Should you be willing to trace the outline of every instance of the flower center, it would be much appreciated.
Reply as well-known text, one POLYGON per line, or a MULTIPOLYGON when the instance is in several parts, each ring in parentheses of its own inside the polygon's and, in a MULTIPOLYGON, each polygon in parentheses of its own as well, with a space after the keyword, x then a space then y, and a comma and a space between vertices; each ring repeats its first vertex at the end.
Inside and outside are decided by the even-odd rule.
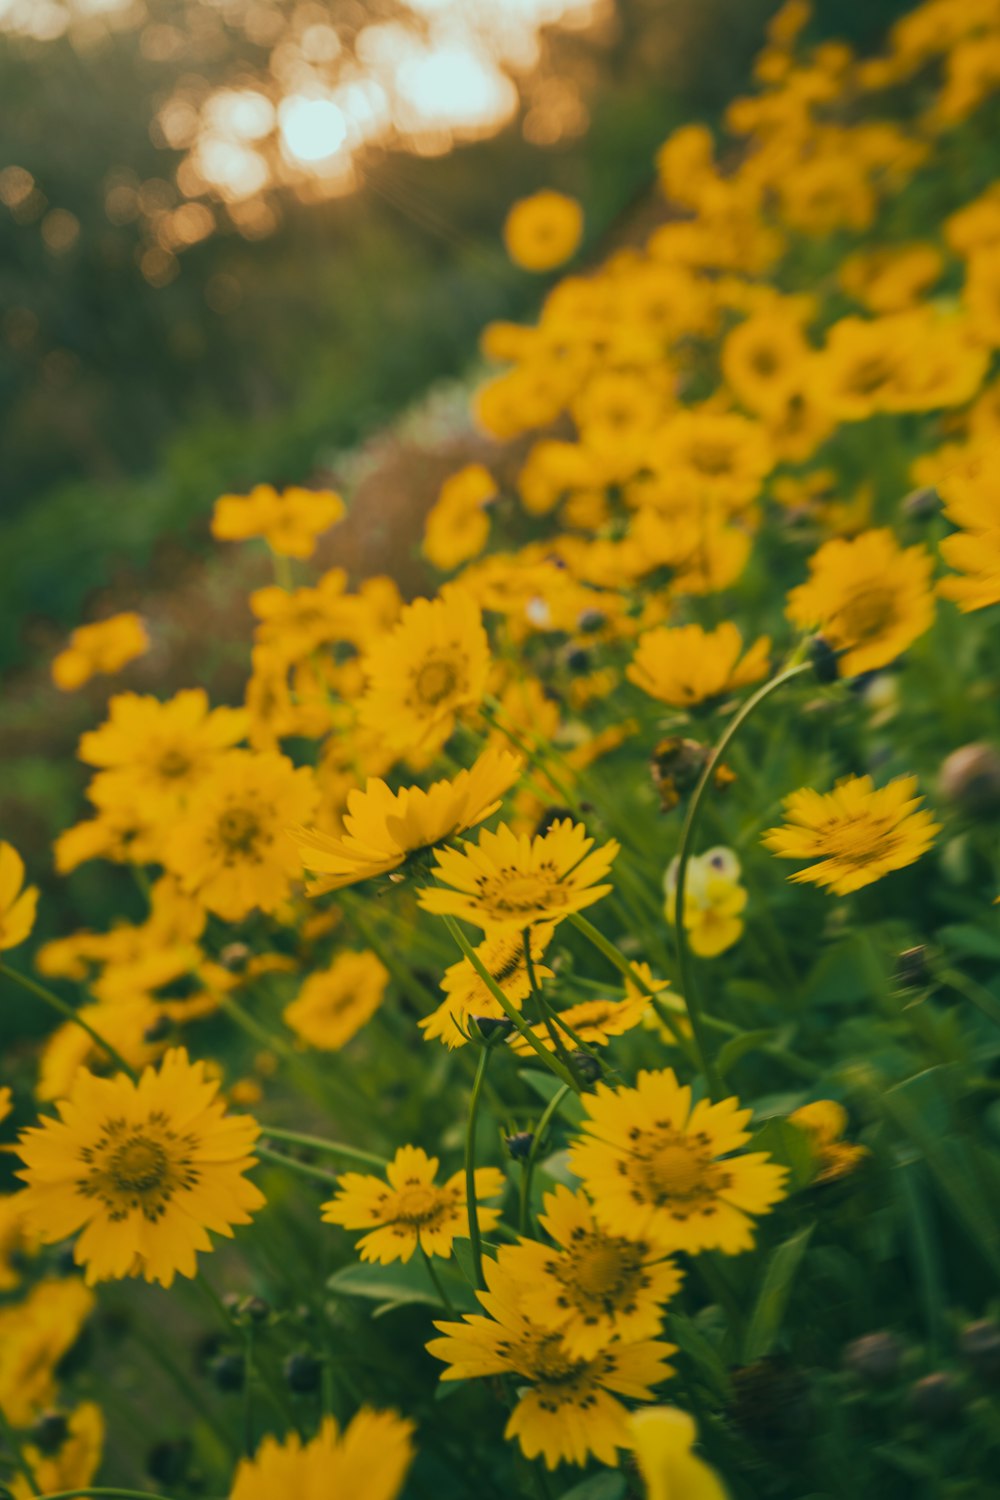
POLYGON ((229 853, 248 855, 252 853, 261 833, 260 821, 257 814, 253 809, 245 807, 231 807, 224 811, 219 818, 217 825, 218 839, 229 853))
POLYGON ((897 612, 894 593, 882 587, 876 586, 861 590, 842 606, 836 617, 838 632, 846 641, 860 641, 873 639, 885 633, 896 622, 897 612))
POLYGON ((507 914, 529 914, 541 908, 548 910, 565 904, 567 893, 559 881, 557 873, 543 870, 523 873, 507 869, 495 876, 482 878, 477 882, 479 896, 487 906, 495 912, 507 914))
POLYGON ((123 1192, 146 1193, 161 1185, 167 1173, 168 1161, 162 1145, 141 1136, 136 1136, 127 1140, 113 1153, 108 1164, 108 1172, 116 1187, 123 1192))
POLYGON ((440 1201, 438 1193, 433 1187, 422 1185, 415 1185, 403 1189, 397 1196, 395 1218, 412 1224, 424 1224, 434 1218, 440 1210, 440 1201))
POLYGON ((191 761, 189 756, 179 749, 173 748, 164 753, 160 758, 158 765, 159 775, 165 779, 177 779, 186 775, 191 768, 191 761))
POLYGON ((718 476, 729 473, 733 466, 733 453, 729 446, 717 442, 703 441, 693 445, 690 454, 690 462, 694 468, 705 474, 718 476))
POLYGON ((593 1241, 574 1257, 570 1276, 575 1287, 588 1298, 600 1298, 619 1292, 632 1268, 626 1261, 632 1258, 623 1253, 622 1247, 614 1242, 593 1241))
POLYGON ((196 1186, 201 1174, 190 1156, 196 1143, 193 1137, 177 1136, 163 1115, 156 1113, 137 1126, 122 1118, 105 1120, 96 1142, 80 1150, 81 1173, 76 1182, 76 1190, 84 1196, 99 1201, 111 1222, 120 1222, 135 1210, 152 1223, 162 1218, 176 1192, 196 1186))
POLYGON ((453 662, 432 659, 422 664, 415 677, 415 687, 417 696, 422 704, 434 707, 455 694, 460 685, 459 674, 453 662))

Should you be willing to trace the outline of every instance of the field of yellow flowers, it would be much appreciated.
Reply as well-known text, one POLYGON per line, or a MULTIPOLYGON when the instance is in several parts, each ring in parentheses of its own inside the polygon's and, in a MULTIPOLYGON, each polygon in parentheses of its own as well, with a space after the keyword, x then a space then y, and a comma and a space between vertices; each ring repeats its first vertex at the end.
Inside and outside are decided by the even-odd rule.
MULTIPOLYGON (((106 717, 81 738, 90 809, 55 842, 57 872, 108 860, 134 876, 146 915, 31 946, 38 897, 12 844, 0 843, 0 971, 7 1005, 50 1007, 53 1028, 40 1048, 7 1058, 1 1105, 11 1190, 0 1201, 0 1495, 261 1499, 830 1500, 987 1500, 1000 1467, 1000 632, 1000 136, 1000 8, 995 0, 931 0, 907 13, 878 57, 809 42, 806 0, 790 0, 772 21, 752 92, 729 107, 725 142, 697 124, 677 130, 656 159, 669 216, 646 241, 584 271, 566 271, 584 230, 578 204, 546 191, 513 206, 504 233, 512 260, 550 280, 536 325, 487 327, 482 350, 497 370, 474 398, 478 425, 511 449, 496 471, 475 463, 450 477, 427 520, 423 553, 441 575, 435 597, 404 601, 392 580, 310 568, 317 540, 346 513, 338 494, 266 485, 216 501, 218 545, 270 548, 275 582, 255 592, 245 702, 214 707, 196 684, 168 699, 111 690, 106 717), (144 1349, 158 1396, 118 1375, 144 1349)), ((52 665, 55 687, 69 693, 148 650, 147 625, 131 613, 80 627, 52 665)))

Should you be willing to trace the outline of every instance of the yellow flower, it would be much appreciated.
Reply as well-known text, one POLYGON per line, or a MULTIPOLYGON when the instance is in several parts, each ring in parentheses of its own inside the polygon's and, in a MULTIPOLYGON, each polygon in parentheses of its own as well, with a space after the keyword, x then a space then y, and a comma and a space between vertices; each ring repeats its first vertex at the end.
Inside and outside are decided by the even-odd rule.
POLYGON ((546 272, 565 262, 577 249, 583 235, 583 215, 579 203, 567 196, 552 190, 544 190, 514 203, 507 216, 503 231, 504 244, 512 261, 523 269, 536 272, 546 272))
POLYGON ((931 243, 916 241, 908 243, 879 246, 851 254, 839 265, 838 278, 843 289, 872 313, 892 313, 912 306, 940 277, 944 263, 941 252, 931 243))
MULTIPOLYGON (((440 1162, 416 1146, 401 1146, 386 1169, 386 1179, 358 1173, 342 1173, 336 1197, 323 1205, 322 1220, 352 1230, 369 1230, 357 1243, 362 1260, 387 1264, 397 1260, 408 1262, 419 1247, 426 1255, 450 1256, 455 1237, 468 1237, 469 1227, 465 1172, 457 1171, 440 1186, 435 1181, 440 1162)), ((499 1168, 476 1168, 475 1190, 480 1228, 491 1230, 500 1219, 500 1210, 483 1206, 479 1201, 502 1193, 506 1180, 499 1168)))
MULTIPOLYGON (((65 1435, 55 1452, 41 1450, 29 1443, 24 1445, 24 1456, 40 1489, 45 1493, 85 1489, 93 1480, 100 1465, 104 1443, 105 1423, 101 1408, 95 1402, 84 1402, 67 1416, 65 1435)), ((36 1493, 22 1474, 16 1474, 6 1483, 13 1500, 31 1500, 36 1493)))
POLYGON ((192 1278, 197 1270, 196 1252, 213 1248, 207 1230, 231 1237, 233 1224, 246 1224, 265 1199, 243 1174, 256 1164, 251 1150, 260 1128, 249 1116, 227 1116, 217 1095, 219 1082, 207 1080, 204 1063, 191 1063, 184 1049, 169 1051, 158 1069, 147 1068, 136 1084, 124 1075, 102 1080, 81 1068, 66 1099, 57 1104, 58 1116, 22 1133, 18 1148, 26 1167, 19 1174, 28 1184, 21 1197, 26 1223, 48 1244, 81 1232, 74 1251, 77 1263, 86 1266, 86 1282, 140 1275, 168 1287, 177 1273, 192 1278))
MULTIPOLYGON (((466 1032, 470 1018, 501 1019, 505 1013, 470 961, 464 957, 447 969, 441 983, 446 998, 436 1010, 417 1022, 427 1038, 438 1038, 452 1050, 468 1041, 466 1032)), ((520 932, 500 932, 489 936, 474 951, 511 1004, 519 1010, 531 991, 523 937, 520 932)), ((536 982, 552 976, 552 971, 540 963, 551 938, 553 927, 539 924, 531 930, 530 941, 532 960, 536 982)))
POLYGON ((301 878, 303 866, 298 847, 287 829, 308 820, 315 812, 319 798, 311 768, 296 769, 288 758, 271 752, 233 751, 223 758, 192 796, 184 815, 168 835, 163 858, 185 891, 196 896, 205 907, 229 921, 238 921, 253 910, 274 911, 289 895, 293 882, 301 878))
POLYGON ((113 674, 148 650, 150 643, 146 629, 139 615, 127 611, 93 624, 79 627, 72 632, 68 646, 53 659, 51 670, 53 683, 63 692, 75 691, 97 674, 113 674))
POLYGON ((812 352, 803 335, 799 321, 790 315, 761 312, 738 324, 726 338, 722 348, 721 361, 724 376, 741 403, 763 417, 780 416, 790 399, 803 386, 806 366, 812 352))
POLYGON ((685 1412, 673 1407, 650 1407, 634 1412, 629 1419, 636 1461, 645 1484, 647 1500, 727 1500, 727 1491, 712 1469, 692 1451, 697 1435, 693 1419, 685 1412))
POLYGON ((437 501, 426 518, 422 553, 441 571, 450 571, 482 552, 489 538, 490 524, 487 507, 498 493, 496 483, 482 464, 471 464, 449 477, 442 486, 437 501))
POLYGON ((948 576, 939 583, 939 593, 957 603, 964 614, 1000 603, 1000 490, 993 475, 992 445, 984 446, 982 453, 971 450, 965 468, 941 476, 939 487, 945 502, 945 515, 960 529, 941 540, 940 548, 945 561, 962 576, 948 576))
POLYGON ((484 829, 476 846, 466 840, 462 850, 438 849, 434 874, 446 889, 432 888, 421 890, 417 900, 427 911, 459 917, 492 934, 496 930, 525 927, 538 922, 555 922, 592 904, 612 890, 611 884, 594 884, 607 874, 621 846, 613 839, 595 851, 583 825, 567 819, 555 823, 543 835, 517 837, 504 823, 494 833, 484 829))
MULTIPOLYGON (((684 924, 691 950, 700 957, 714 957, 731 948, 742 936, 744 925, 741 915, 748 902, 747 890, 739 883, 740 865, 734 853, 723 845, 689 859, 685 884, 684 924)), ((676 923, 676 890, 678 862, 676 857, 668 868, 664 883, 666 899, 665 914, 672 926, 676 923)))
POLYGON ((177 812, 200 781, 213 769, 220 756, 245 736, 248 720, 244 711, 225 707, 211 710, 204 689, 183 690, 166 702, 130 693, 111 698, 107 722, 81 736, 79 759, 99 769, 89 793, 103 810, 120 805, 141 816, 163 821, 177 812))
POLYGON ((844 896, 916 861, 928 850, 940 829, 926 809, 920 808, 916 776, 900 777, 877 791, 870 776, 853 776, 838 782, 832 793, 822 794, 806 787, 790 795, 785 802, 786 825, 769 830, 761 840, 777 857, 819 861, 789 876, 792 881, 816 883, 844 896))
POLYGON ((818 628, 832 648, 846 652, 838 666, 843 677, 854 677, 890 664, 934 623, 934 605, 931 584, 932 558, 920 544, 901 551, 890 529, 867 531, 851 539, 836 538, 822 545, 810 560, 810 579, 789 592, 786 612, 790 620, 803 628, 818 628))
POLYGON ((252 1458, 240 1460, 228 1500, 329 1500, 333 1495, 349 1500, 396 1500, 414 1456, 412 1439, 414 1424, 391 1411, 378 1412, 362 1407, 341 1433, 332 1417, 324 1419, 318 1435, 304 1445, 295 1433, 281 1442, 272 1436, 265 1438, 252 1458))
MULTIPOLYGON (((149 996, 133 993, 126 998, 107 1003, 89 1004, 78 1007, 77 1015, 112 1046, 127 1063, 138 1070, 152 1062, 163 1048, 163 1042, 149 1041, 149 1035, 158 1035, 162 1012, 149 996)), ((106 1070, 109 1062, 108 1055, 76 1021, 67 1021, 47 1037, 41 1056, 34 1097, 41 1102, 49 1102, 67 1096, 80 1069, 86 1067, 95 1072, 106 1070)))
POLYGON ((317 537, 343 518, 346 508, 340 496, 331 491, 290 487, 279 494, 271 485, 258 485, 246 496, 227 494, 217 500, 211 523, 212 535, 221 540, 242 540, 263 536, 273 552, 281 556, 305 559, 313 555, 317 537))
POLYGON ((94 1295, 77 1276, 38 1281, 24 1299, 0 1308, 0 1406, 8 1422, 16 1428, 27 1428, 42 1410, 51 1404, 56 1394, 55 1372, 62 1359, 76 1342, 95 1302, 94 1295))
POLYGON ((784 1194, 785 1169, 772 1163, 766 1154, 739 1152, 750 1138, 745 1128, 751 1114, 732 1097, 714 1105, 704 1100, 692 1105, 690 1088, 680 1086, 672 1069, 639 1072, 636 1087, 614 1090, 602 1083, 581 1099, 589 1117, 583 1124, 584 1135, 570 1150, 569 1165, 594 1201, 597 1220, 610 1231, 646 1241, 665 1252, 717 1250, 733 1255, 753 1246, 753 1216, 767 1212, 784 1194))
POLYGON ((338 1050, 351 1040, 379 1008, 390 974, 374 953, 341 951, 328 969, 310 974, 297 997, 283 1012, 283 1019, 302 1041, 322 1050, 338 1050))
POLYGON ((523 766, 520 758, 504 750, 487 749, 470 769, 459 772, 453 779, 435 782, 427 790, 412 785, 394 793, 383 780, 371 778, 363 791, 357 787, 348 794, 343 836, 337 837, 314 828, 293 830, 304 867, 318 876, 310 888, 313 895, 366 880, 398 868, 411 856, 485 820, 500 807, 503 794, 516 782, 523 766))
POLYGON ((361 724, 399 752, 437 748, 449 737, 459 714, 479 705, 486 687, 490 664, 489 646, 478 605, 468 594, 449 584, 435 600, 418 599, 404 608, 397 625, 372 643, 364 662, 368 686, 360 707, 361 724))
POLYGON ((740 630, 728 621, 709 631, 696 624, 677 627, 659 627, 640 636, 633 660, 625 672, 628 678, 651 696, 674 707, 691 707, 723 696, 767 676, 771 640, 760 637, 741 659, 743 644, 740 630))
POLYGON ((617 1396, 633 1400, 650 1400, 655 1387, 674 1372, 666 1360, 676 1347, 660 1340, 611 1341, 588 1359, 573 1353, 560 1333, 531 1321, 521 1303, 521 1286, 488 1258, 483 1266, 489 1290, 476 1293, 489 1316, 465 1315, 461 1322, 439 1322, 435 1326, 443 1336, 427 1343, 428 1352, 448 1365, 441 1380, 456 1380, 507 1374, 515 1376, 519 1397, 505 1429, 505 1437, 517 1438, 526 1458, 542 1457, 550 1470, 561 1461, 584 1465, 591 1454, 601 1463, 614 1467, 618 1462, 618 1449, 631 1446, 627 1410, 617 1396))
MULTIPOLYGON (((648 1002, 648 996, 634 990, 630 997, 620 1001, 601 998, 583 1001, 558 1011, 553 1025, 561 1042, 571 1050, 576 1045, 570 1033, 563 1031, 560 1022, 564 1022, 581 1041, 589 1045, 606 1046, 613 1037, 623 1034, 641 1024, 648 1002)), ((555 1050, 555 1043, 547 1026, 540 1022, 530 1029, 548 1050, 555 1050)), ((528 1056, 533 1050, 523 1035, 515 1034, 510 1039, 511 1049, 520 1055, 528 1056)))
POLYGON ((773 466, 774 458, 765 428, 759 423, 736 413, 692 408, 678 411, 666 421, 651 445, 649 460, 651 466, 665 476, 678 493, 704 504, 713 502, 730 511, 742 510, 757 498, 765 477, 773 466))
POLYGON ((847 1112, 837 1101, 822 1099, 810 1103, 792 1112, 788 1117, 790 1122, 804 1132, 809 1138, 818 1162, 817 1182, 835 1181, 854 1171, 869 1154, 868 1148, 842 1140, 848 1124, 847 1112))
POLYGON ((34 925, 39 892, 35 886, 24 887, 25 866, 22 859, 13 846, 0 840, 0 952, 20 945, 29 936, 34 925))
POLYGON ((677 1292, 683 1277, 674 1263, 645 1242, 611 1234, 599 1226, 585 1194, 560 1186, 545 1196, 541 1225, 557 1247, 522 1238, 517 1246, 503 1246, 498 1253, 499 1267, 517 1284, 522 1310, 533 1323, 560 1333, 568 1351, 579 1358, 590 1359, 615 1337, 627 1342, 658 1337, 662 1319, 662 1306, 677 1292))

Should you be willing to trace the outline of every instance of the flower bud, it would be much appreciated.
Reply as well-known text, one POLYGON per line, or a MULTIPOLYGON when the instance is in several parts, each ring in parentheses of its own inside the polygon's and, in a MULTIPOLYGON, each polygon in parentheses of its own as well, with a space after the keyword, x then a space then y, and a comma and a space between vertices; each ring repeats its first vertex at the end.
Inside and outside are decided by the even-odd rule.
POLYGON ((241 1317, 253 1323, 262 1323, 270 1317, 271 1311, 270 1304, 263 1298, 259 1296, 250 1296, 245 1298, 240 1302, 238 1310, 241 1317))
POLYGON ((817 635, 809 642, 809 655, 817 678, 821 683, 828 684, 835 682, 839 678, 838 656, 836 651, 823 636, 817 635))
POLYGON ((533 1132, 527 1131, 522 1131, 506 1137, 504 1143, 511 1157, 516 1160, 524 1160, 529 1156, 535 1137, 533 1132))
POLYGON ((855 1339, 846 1345, 843 1352, 843 1366, 866 1383, 872 1385, 886 1385, 892 1383, 899 1373, 905 1348, 901 1340, 890 1331, 880 1331, 855 1339))
POLYGON ((603 611, 593 608, 588 608, 582 612, 578 618, 577 627, 582 633, 592 634, 600 630, 606 622, 606 616, 603 611))
POLYGON ((223 1353, 213 1358, 208 1368, 209 1374, 217 1389, 224 1392, 237 1392, 244 1388, 246 1374, 244 1356, 240 1353, 223 1353))
POLYGON ((962 1355, 968 1362, 977 1376, 990 1383, 1000 1382, 1000 1324, 988 1319, 982 1319, 966 1325, 959 1335, 959 1348, 962 1355))
POLYGON ((964 1404, 964 1394, 957 1378, 948 1372, 934 1372, 914 1383, 909 1392, 908 1402, 911 1412, 918 1420, 938 1426, 949 1426, 958 1415, 964 1404))
POLYGON ((563 651, 563 662, 568 671, 574 675, 582 675, 590 669, 591 659, 589 651, 578 645, 571 643, 563 651))
POLYGON ((919 945, 903 951, 897 957, 894 976, 897 985, 903 988, 912 989, 923 988, 931 982, 932 976, 926 946, 919 945))
POLYGON ((53 1455, 59 1451, 66 1439, 69 1431, 68 1420, 65 1414, 55 1409, 50 1409, 42 1413, 35 1421, 30 1430, 31 1440, 42 1454, 53 1455))
POLYGON ((592 1083, 601 1077, 603 1070, 600 1061, 588 1053, 576 1049, 570 1055, 574 1070, 582 1081, 586 1083, 592 1083))
POLYGON ((939 774, 938 787, 942 798, 968 814, 995 814, 1000 812, 1000 755, 992 745, 973 742, 954 751, 944 760, 939 774))
POLYGON ((186 1479, 194 1447, 188 1437, 179 1438, 164 1439, 154 1444, 147 1452, 145 1463, 146 1471, 150 1478, 159 1484, 172 1488, 181 1486, 186 1479))
POLYGON ((937 513, 941 507, 941 498, 936 488, 932 486, 923 486, 908 493, 901 502, 901 510, 907 518, 920 520, 926 519, 937 513))
POLYGON ((478 1032, 479 1038, 485 1043, 497 1038, 507 1037, 513 1029, 513 1022, 507 1017, 497 1017, 473 1016, 470 1028, 474 1033, 478 1032))
POLYGON ((322 1361, 309 1351, 298 1351, 289 1355, 284 1362, 283 1367, 284 1376, 289 1389, 297 1394, 306 1394, 317 1390, 322 1376, 322 1361))

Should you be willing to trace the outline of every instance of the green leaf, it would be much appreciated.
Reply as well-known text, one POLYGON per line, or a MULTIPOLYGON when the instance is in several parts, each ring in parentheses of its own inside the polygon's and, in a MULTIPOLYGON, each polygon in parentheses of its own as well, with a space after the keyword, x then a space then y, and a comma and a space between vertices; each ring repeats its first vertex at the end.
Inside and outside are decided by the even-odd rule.
POLYGON ((562 1493, 558 1500, 621 1500, 626 1492, 626 1481, 620 1472, 606 1470, 592 1476, 562 1493))
POLYGON ((770 1257, 759 1294, 748 1326, 743 1348, 743 1363, 749 1364, 769 1354, 775 1345, 790 1296, 795 1276, 815 1228, 815 1223, 806 1226, 779 1246, 770 1257))
MULTIPOLYGON (((341 1268, 328 1279, 327 1288, 337 1296, 354 1296, 381 1303, 379 1314, 398 1306, 420 1303, 439 1308, 446 1307, 422 1259, 415 1256, 409 1263, 395 1262, 389 1265, 361 1262, 341 1268)), ((437 1261, 434 1268, 455 1309, 462 1312, 478 1310, 478 1304, 471 1287, 460 1274, 446 1263, 437 1261)))
MULTIPOLYGON (((520 1071, 520 1079, 524 1082, 547 1104, 563 1086, 560 1080, 553 1074, 540 1069, 525 1068, 520 1071)), ((579 1124, 587 1115, 578 1095, 568 1092, 556 1111, 558 1115, 575 1125, 579 1124)))
POLYGON ((776 1117, 767 1121, 752 1137, 752 1146, 754 1150, 766 1151, 776 1163, 787 1168, 789 1175, 788 1186, 790 1191, 798 1191, 808 1186, 816 1175, 817 1161, 809 1136, 788 1120, 776 1117))
POLYGON ((985 959, 1000 960, 1000 936, 988 929, 970 924, 956 924, 943 927, 939 931, 938 936, 943 944, 964 954, 985 959))
POLYGON ((682 1353, 692 1361, 703 1381, 722 1403, 727 1404, 732 1400, 731 1384, 726 1366, 719 1352, 693 1320, 678 1313, 668 1313, 667 1324, 668 1332, 682 1353))
POLYGON ((716 1066, 721 1076, 725 1077, 730 1069, 746 1054, 768 1043, 773 1039, 774 1033, 769 1027, 743 1033, 742 1035, 730 1038, 719 1050, 716 1060, 716 1066))

